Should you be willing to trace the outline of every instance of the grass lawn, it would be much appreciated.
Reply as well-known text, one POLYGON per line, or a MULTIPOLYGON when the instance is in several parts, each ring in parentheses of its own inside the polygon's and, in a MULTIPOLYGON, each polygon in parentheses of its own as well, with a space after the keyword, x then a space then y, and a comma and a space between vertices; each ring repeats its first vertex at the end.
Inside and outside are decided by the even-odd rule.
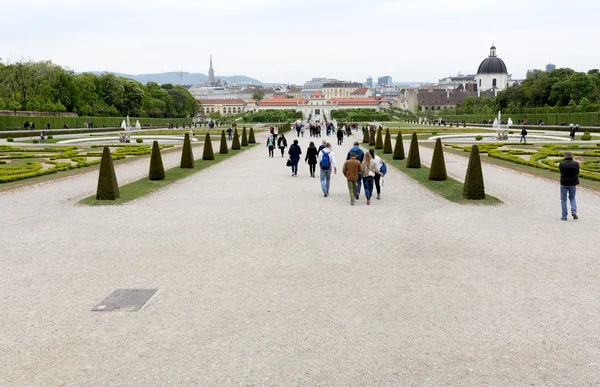
POLYGON ((394 167, 411 178, 415 180, 428 189, 438 195, 450 201, 461 204, 492 205, 497 205, 503 202, 497 198, 486 194, 485 200, 468 200, 462 197, 464 183, 463 183, 449 177, 444 181, 435 181, 429 180, 429 168, 421 164, 421 168, 415 169, 406 167, 406 159, 402 160, 393 160, 392 154, 384 154, 380 151, 378 154, 388 165, 394 167))
POLYGON ((215 160, 205 161, 200 158, 195 161, 195 168, 191 169, 187 169, 176 167, 169 169, 165 171, 165 180, 151 181, 146 177, 130 183, 123 186, 119 187, 120 194, 120 198, 115 200, 97 200, 95 195, 91 196, 80 201, 80 204, 97 206, 108 205, 121 205, 144 196, 171 184, 178 180, 185 178, 191 175, 251 148, 257 144, 250 144, 250 147, 244 147, 240 150, 233 150, 229 149, 229 154, 223 155, 215 152, 215 160))

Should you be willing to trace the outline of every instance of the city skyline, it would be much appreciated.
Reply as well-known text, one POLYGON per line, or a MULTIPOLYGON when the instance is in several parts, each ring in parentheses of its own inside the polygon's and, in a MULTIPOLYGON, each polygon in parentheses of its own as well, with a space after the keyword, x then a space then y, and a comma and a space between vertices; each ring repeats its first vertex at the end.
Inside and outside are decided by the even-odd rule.
POLYGON ((537 0, 525 3, 511 0, 480 2, 464 0, 448 4, 441 0, 420 4, 398 1, 377 0, 366 5, 362 3, 331 1, 324 3, 313 0, 291 4, 278 0, 260 0, 250 3, 239 0, 224 0, 218 3, 198 3, 182 0, 173 0, 167 7, 157 0, 145 1, 135 0, 123 5, 113 0, 101 3, 95 0, 83 3, 73 0, 61 0, 49 5, 37 0, 26 0, 6 9, 7 17, 0 30, 12 38, 0 42, 0 55, 3 61, 16 61, 21 59, 48 60, 77 72, 103 71, 133 74, 159 73, 179 71, 207 74, 211 52, 216 76, 246 75, 266 83, 286 83, 301 84, 317 76, 363 82, 369 77, 391 76, 394 81, 435 83, 441 78, 459 73, 474 74, 494 41, 514 80, 524 78, 527 70, 534 68, 544 69, 548 63, 581 71, 599 67, 598 55, 580 36, 591 36, 600 31, 592 16, 600 6, 592 1, 554 2, 560 12, 537 0), (577 29, 559 27, 570 18, 577 21, 577 29), (523 23, 520 14, 536 15, 523 23), (22 24, 24 11, 27 15, 26 29, 22 24), (583 6, 589 11, 583 14, 576 11, 583 6), (53 18, 51 23, 46 20, 50 11, 53 18), (182 21, 182 15, 192 15, 182 21))

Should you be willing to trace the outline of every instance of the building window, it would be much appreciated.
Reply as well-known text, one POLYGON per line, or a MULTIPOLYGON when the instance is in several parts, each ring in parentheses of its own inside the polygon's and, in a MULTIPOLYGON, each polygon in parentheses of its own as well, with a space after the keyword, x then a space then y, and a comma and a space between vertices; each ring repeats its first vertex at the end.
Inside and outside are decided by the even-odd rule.
POLYGON ((492 86, 495 87, 497 86, 497 80, 494 78, 492 81, 492 86))
POLYGON ((210 110, 212 112, 214 112, 214 107, 211 107, 210 110))
POLYGON ((480 88, 482 84, 482 80, 480 79, 479 79, 479 86, 480 88))

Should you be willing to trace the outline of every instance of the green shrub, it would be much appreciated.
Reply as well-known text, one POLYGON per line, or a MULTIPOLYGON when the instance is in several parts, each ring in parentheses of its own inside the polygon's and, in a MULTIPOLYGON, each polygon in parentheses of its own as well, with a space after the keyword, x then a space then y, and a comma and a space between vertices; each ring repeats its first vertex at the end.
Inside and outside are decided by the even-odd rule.
POLYGON ((429 180, 433 180, 440 181, 447 179, 447 175, 444 156, 441 139, 439 137, 436 141, 432 159, 430 171, 429 176, 429 180))
POLYGON ((149 171, 149 180, 161 180, 165 179, 165 172, 159 146, 158 141, 153 141, 152 151, 151 155, 149 171))
POLYGON ((8 163, 4 160, 0 160, 0 164, 5 164, 8 163))
POLYGON ((437 131, 432 131, 431 134, 433 135, 437 135, 437 131))
POLYGON ((237 129, 237 127, 234 132, 232 144, 231 149, 234 150, 240 150, 241 148, 239 135, 237 129))
POLYGON ((215 158, 213 150, 212 145, 211 139, 209 133, 206 133, 203 152, 203 160, 214 160, 215 158))
POLYGON ((38 144, 40 141, 41 140, 35 139, 32 141, 34 144, 38 144))
POLYGON ((514 134, 514 131, 508 131, 508 134, 514 134))
POLYGON ((8 137, 7 140, 7 142, 12 142, 15 140, 11 137, 8 137))
POLYGON ((181 160, 180 164, 180 168, 185 168, 189 169, 194 168, 194 158, 191 145, 191 141, 188 133, 186 133, 184 138, 184 142, 183 147, 181 160))
POLYGON ((369 146, 375 146, 376 144, 376 133, 375 129, 371 129, 370 132, 369 146))
POLYGON ((483 140, 483 136, 479 135, 478 134, 475 138, 476 141, 480 141, 483 140))
POLYGON ((386 131, 383 149, 383 153, 386 154, 392 154, 393 152, 391 141, 391 137, 389 129, 386 129, 386 131))
MULTIPOLYGON (((219 153, 222 154, 228 154, 228 150, 226 137, 225 130, 222 130, 221 137, 220 149, 219 153)), ((252 130, 251 128, 251 136, 253 135, 252 130)))
POLYGON ((109 147, 105 146, 104 148, 100 165, 99 175, 96 198, 98 200, 113 200, 118 199, 120 195, 112 158, 109 147))
POLYGON ((383 149, 383 142, 382 133, 381 129, 378 129, 377 132, 375 147, 375 149, 383 149))
POLYGON ((407 160, 407 168, 421 168, 420 156, 418 144, 417 136, 416 132, 413 132, 407 160))
POLYGON ((473 144, 471 151, 463 189, 463 198, 471 200, 481 200, 485 199, 485 193, 483 176, 478 146, 473 144))
POLYGON ((141 138, 136 138, 136 143, 143 143, 143 139, 141 138))
POLYGON ((51 139, 53 139, 53 137, 54 136, 50 135, 46 138, 51 139))
POLYGON ((362 143, 367 144, 371 143, 370 142, 370 132, 368 128, 367 127, 364 131, 363 139, 362 143))
POLYGON ((583 132, 585 133, 581 136, 581 140, 586 141, 590 141, 592 138, 590 132, 583 132))
POLYGON ((393 154, 393 159, 396 160, 402 160, 405 158, 405 154, 403 145, 402 134, 399 132, 397 136, 393 154))
POLYGON ((255 136, 252 126, 249 130, 249 134, 248 141, 249 144, 254 144, 256 143, 255 136))
POLYGON ((243 127, 241 141, 241 146, 248 146, 248 141, 246 129, 247 128, 243 127))

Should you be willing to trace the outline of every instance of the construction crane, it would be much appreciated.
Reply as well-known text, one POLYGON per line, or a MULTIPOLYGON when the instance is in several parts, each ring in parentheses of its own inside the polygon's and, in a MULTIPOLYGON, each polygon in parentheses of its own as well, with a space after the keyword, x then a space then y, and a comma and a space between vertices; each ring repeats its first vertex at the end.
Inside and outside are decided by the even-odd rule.
POLYGON ((189 74, 189 72, 185 72, 181 71, 179 72, 180 78, 180 84, 183 85, 183 75, 185 75, 189 74))

